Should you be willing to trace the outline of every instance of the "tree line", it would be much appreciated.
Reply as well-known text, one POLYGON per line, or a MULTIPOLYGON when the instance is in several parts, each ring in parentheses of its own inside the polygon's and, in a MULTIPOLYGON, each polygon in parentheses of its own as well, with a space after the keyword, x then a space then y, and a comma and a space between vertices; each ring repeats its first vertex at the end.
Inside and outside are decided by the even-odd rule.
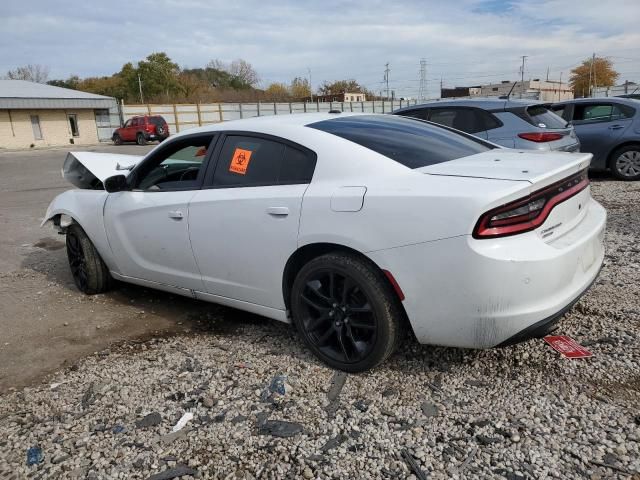
MULTIPOLYGON (((219 102, 294 101, 312 100, 317 95, 338 95, 345 92, 354 93, 364 93, 369 100, 378 98, 354 79, 326 81, 314 92, 307 78, 295 76, 290 83, 274 82, 262 89, 259 75, 250 63, 240 58, 228 63, 215 59, 198 68, 180 68, 164 51, 151 54, 136 63, 129 62, 123 65, 120 71, 109 76, 81 78, 75 74, 66 79, 49 79, 49 67, 40 65, 26 65, 7 72, 5 78, 26 80, 114 97, 127 103, 214 103, 219 102)), ((587 58, 577 67, 572 70, 569 81, 576 97, 589 96, 593 86, 606 87, 613 86, 619 75, 614 69, 611 61, 603 57, 587 58)))
POLYGON ((374 96, 353 79, 346 80, 326 81, 314 92, 307 78, 296 77, 289 83, 274 82, 262 89, 259 75, 250 63, 240 58, 227 63, 217 59, 212 60, 202 67, 194 68, 182 68, 163 52, 156 52, 135 63, 129 62, 123 65, 120 71, 109 76, 80 78, 77 74, 65 79, 49 79, 49 67, 40 65, 27 65, 8 72, 5 78, 25 80, 114 97, 127 103, 197 103, 272 101, 297 101, 310 100, 318 95, 336 95, 344 92, 365 93, 369 99, 374 96))

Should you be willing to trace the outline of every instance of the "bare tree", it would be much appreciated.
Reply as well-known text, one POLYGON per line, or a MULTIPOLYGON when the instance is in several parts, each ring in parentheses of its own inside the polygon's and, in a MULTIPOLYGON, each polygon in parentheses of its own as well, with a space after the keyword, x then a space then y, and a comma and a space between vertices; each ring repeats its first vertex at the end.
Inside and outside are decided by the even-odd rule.
POLYGON ((30 65, 23 66, 7 72, 6 78, 12 80, 24 80, 39 83, 46 83, 49 77, 49 67, 47 66, 36 64, 28 64, 30 65))
POLYGON ((259 78, 257 73, 253 67, 250 63, 242 59, 237 59, 231 62, 229 72, 233 75, 237 77, 240 81, 248 85, 254 86, 259 83, 259 78))

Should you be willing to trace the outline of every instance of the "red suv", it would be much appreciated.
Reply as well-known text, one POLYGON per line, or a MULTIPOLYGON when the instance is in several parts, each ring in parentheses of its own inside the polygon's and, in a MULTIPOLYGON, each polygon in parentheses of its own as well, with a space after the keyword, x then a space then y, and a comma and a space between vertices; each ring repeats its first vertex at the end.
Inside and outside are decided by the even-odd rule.
POLYGON ((129 119, 125 122, 124 126, 115 130, 112 137, 114 144, 119 145, 125 142, 135 142, 139 145, 144 145, 147 141, 154 140, 161 142, 169 136, 169 129, 167 124, 162 116, 137 116, 129 119))

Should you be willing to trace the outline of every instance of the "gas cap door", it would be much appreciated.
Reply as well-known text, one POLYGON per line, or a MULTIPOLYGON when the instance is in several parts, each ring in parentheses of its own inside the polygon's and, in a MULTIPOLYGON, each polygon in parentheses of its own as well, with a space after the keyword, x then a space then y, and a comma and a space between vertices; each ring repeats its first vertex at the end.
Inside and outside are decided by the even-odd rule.
POLYGON ((356 212, 362 209, 365 195, 367 190, 365 186, 344 186, 337 189, 332 196, 331 201, 331 209, 336 212, 356 212))

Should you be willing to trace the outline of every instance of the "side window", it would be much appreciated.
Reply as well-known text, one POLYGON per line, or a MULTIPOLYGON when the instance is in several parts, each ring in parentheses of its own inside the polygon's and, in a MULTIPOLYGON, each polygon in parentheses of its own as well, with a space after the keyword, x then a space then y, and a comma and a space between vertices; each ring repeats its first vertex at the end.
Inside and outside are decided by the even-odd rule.
POLYGON ((128 120, 124 123, 123 128, 127 128, 131 126, 132 124, 132 120, 130 119, 128 120))
POLYGON ((555 114, 563 118, 565 118, 564 114, 565 114, 566 105, 558 105, 560 106, 555 106, 551 107, 555 114))
POLYGON ((213 187, 238 187, 309 183, 313 175, 316 162, 316 155, 309 151, 297 148, 269 139, 236 135, 228 135, 225 140, 220 152, 213 178, 213 187))
POLYGON ((609 121, 612 119, 613 109, 613 105, 609 104, 576 104, 574 107, 574 121, 582 123, 594 123, 598 122, 609 121))
POLYGON ((480 131, 486 131, 501 127, 503 123, 492 114, 488 112, 481 110, 476 110, 476 114, 478 115, 480 131))
POLYGON ((421 108, 423 109, 416 109, 400 113, 401 116, 416 118, 424 120, 428 119, 429 110, 425 108, 421 108))
POLYGON ((199 188, 199 178, 203 173, 203 163, 212 144, 213 134, 208 134, 184 138, 171 142, 155 153, 153 157, 141 164, 140 168, 134 170, 136 188, 142 190, 153 191, 181 190, 199 188))
POLYGON ((486 129, 481 118, 479 113, 476 109, 464 108, 435 108, 431 110, 430 121, 447 126, 468 133, 474 133, 482 131, 486 129))
POLYGON ((214 186, 230 187, 266 185, 273 185, 278 183, 279 172, 285 148, 284 144, 266 139, 254 137, 240 136, 227 136, 220 152, 215 171, 213 181, 214 186))
POLYGON ((284 156, 280 170, 279 183, 284 184, 301 184, 310 182, 313 175, 316 163, 316 155, 310 152, 297 149, 287 145, 285 148, 284 156))

